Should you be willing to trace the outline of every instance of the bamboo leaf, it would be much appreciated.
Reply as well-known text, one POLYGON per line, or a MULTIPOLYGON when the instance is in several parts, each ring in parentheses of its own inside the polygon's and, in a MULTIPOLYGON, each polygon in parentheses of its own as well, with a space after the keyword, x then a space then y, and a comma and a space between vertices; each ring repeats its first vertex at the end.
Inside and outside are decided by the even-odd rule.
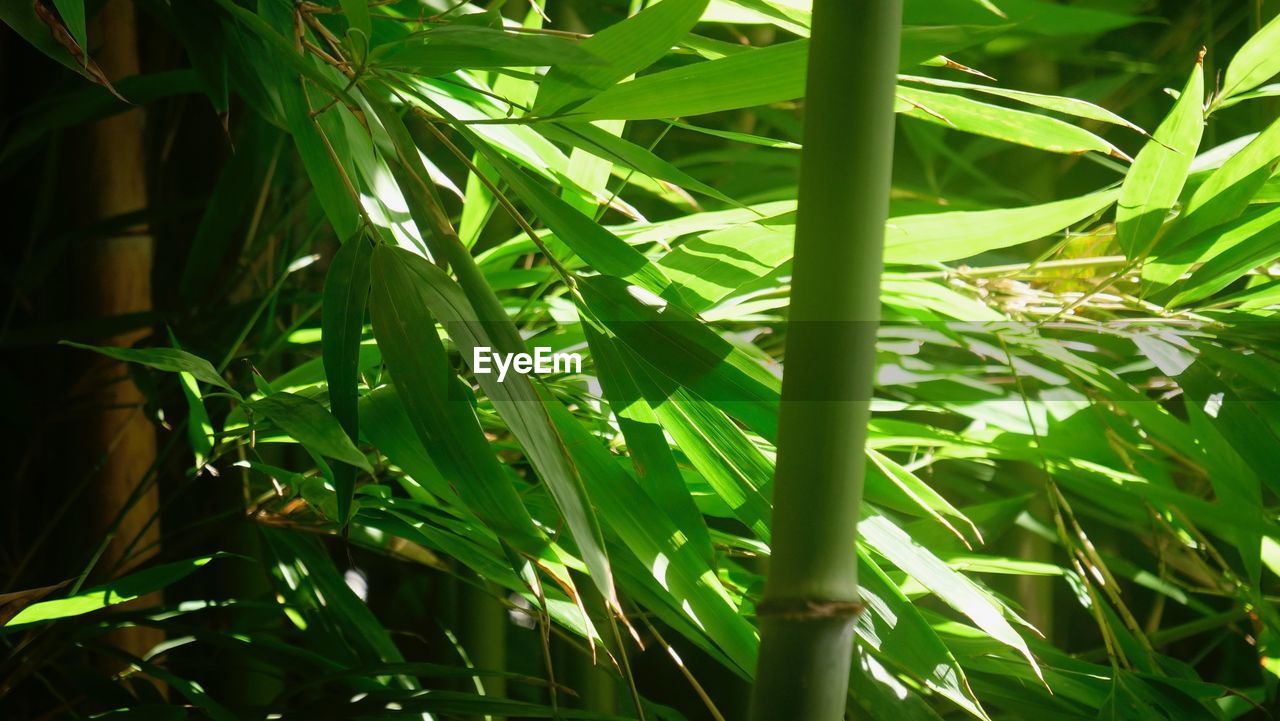
MULTIPOLYGON (((348 651, 345 667, 359 663, 400 663, 404 660, 389 632, 378 620, 371 609, 352 591, 316 535, 292 533, 281 529, 263 528, 262 535, 276 562, 277 589, 291 605, 306 611, 315 621, 322 621, 330 634, 339 635, 348 651)), ((418 686, 417 681, 401 675, 397 680, 399 686, 412 689, 418 686)))
POLYGON ((530 66, 590 66, 603 64, 604 60, 581 44, 560 37, 512 33, 493 28, 459 25, 447 25, 412 35, 400 41, 379 46, 372 54, 371 59, 379 67, 399 69, 427 76, 439 76, 461 69, 491 69, 530 66))
POLYGON ((1179 381, 1195 399, 1189 397, 1185 403, 1190 427, 1194 430, 1204 450, 1205 466, 1211 472, 1210 479, 1219 503, 1233 513, 1250 519, 1253 523, 1234 529, 1229 538, 1237 548, 1251 585, 1259 585, 1262 563, 1261 550, 1262 536, 1254 528, 1263 521, 1263 490, 1259 479, 1237 449, 1258 448, 1259 442, 1266 444, 1265 432, 1259 433, 1256 429, 1265 424, 1247 410, 1245 405, 1234 393, 1224 401, 1212 418, 1202 409, 1205 392, 1218 386, 1212 371, 1202 367, 1194 367, 1179 381))
POLYGON ((727 416, 711 404, 683 391, 676 391, 655 406, 655 414, 680 450, 716 493, 733 511, 735 516, 761 540, 768 541, 771 536, 769 524, 770 505, 767 496, 769 482, 772 477, 772 465, 727 416))
POLYGON ((191 373, 181 372, 179 378, 188 409, 187 434, 194 457, 194 468, 201 469, 207 461, 213 448, 214 429, 205 406, 195 377, 191 373))
POLYGON ((417 485, 464 511, 458 495, 425 449, 403 404, 393 386, 387 384, 359 398, 361 430, 365 437, 403 471, 409 475, 417 485))
POLYGON ((435 321, 426 298, 426 288, 397 257, 385 250, 374 253, 371 263, 372 276, 369 308, 375 335, 397 393, 424 448, 446 478, 456 479, 453 486, 472 511, 515 547, 530 551, 545 545, 524 504, 500 466, 489 441, 485 438, 470 402, 468 390, 456 379, 435 328, 435 321))
POLYGON ((54 6, 67 30, 80 48, 88 48, 86 21, 84 0, 53 0, 54 6))
POLYGON ((588 311, 665 378, 674 381, 738 419, 765 438, 772 440, 776 434, 779 382, 753 359, 748 357, 692 316, 659 299, 643 302, 644 295, 620 280, 606 276, 581 278, 579 285, 588 311))
POLYGON ((703 311, 731 294, 736 290, 772 272, 792 257, 794 238, 794 213, 701 234, 679 245, 660 260, 659 265, 670 278, 695 311, 703 311))
POLYGON ((1228 159, 1197 187, 1160 243, 1160 253, 1143 268, 1143 280, 1158 285, 1169 285, 1190 268, 1187 264, 1175 261, 1175 257, 1201 254, 1188 252, 1186 246, 1197 240, 1197 245, 1210 244, 1205 232, 1238 217, 1271 176, 1280 157, 1280 121, 1276 121, 1228 159))
MULTIPOLYGON (((615 159, 597 149, 595 154, 584 149, 588 144, 580 141, 572 146, 566 168, 566 178, 569 182, 561 184, 560 197, 580 212, 594 218, 606 200, 606 191, 611 177, 615 169, 615 159)), ((582 125, 600 133, 607 138, 604 142, 620 141, 627 122, 614 120, 582 125)), ((561 128, 546 123, 541 133, 545 135, 553 134, 561 128)), ((573 133, 566 133, 566 140, 576 140, 581 137, 573 133)))
POLYGON ((673 299, 679 299, 668 292, 671 282, 644 255, 558 197, 528 177, 463 125, 457 123, 456 128, 483 155, 518 196, 531 207, 538 216, 557 236, 596 270, 605 274, 634 281, 638 285, 655 294, 673 299))
POLYGON ((38 602, 25 607, 3 625, 5 633, 30 624, 41 623, 78 616, 145 596, 150 593, 167 587, 187 576, 221 554, 216 554, 164 564, 133 573, 64 598, 38 602))
POLYGON ((958 521, 967 527, 971 537, 977 543, 982 543, 982 536, 976 525, 965 515, 927 484, 887 456, 874 449, 868 448, 867 455, 869 460, 883 476, 891 482, 915 509, 933 518, 961 539, 965 537, 946 518, 958 521))
POLYGON ((145 365, 160 370, 170 372, 187 372, 201 382, 216 386, 235 393, 234 389, 226 382, 207 360, 181 350, 165 348, 147 348, 141 349, 94 346, 67 341, 61 341, 62 345, 90 350, 117 360, 145 365))
POLYGON ((627 554, 636 559, 657 584, 662 602, 687 624, 690 620, 711 638, 732 664, 746 675, 754 666, 758 641, 753 627, 740 615, 716 574, 699 556, 693 545, 686 542, 683 532, 656 505, 623 468, 587 430, 561 404, 550 404, 548 408, 553 421, 560 430, 609 534, 616 537, 627 554))
POLYGON ((802 97, 808 42, 794 41, 748 51, 708 62, 698 63, 641 77, 615 86, 573 109, 569 116, 575 120, 606 119, 643 119, 685 117, 732 109, 759 106, 802 97))
POLYGON ((1054 37, 1086 36, 1106 32, 1142 22, 1142 16, 1127 12, 1123 6, 1108 6, 1107 10, 1077 5, 1066 6, 1046 0, 993 0, 1003 14, 1003 18, 994 15, 971 0, 934 0, 934 2, 917 4, 907 3, 904 12, 905 21, 910 24, 921 24, 947 22, 974 23, 1013 23, 1020 32, 1054 37))
POLYGON ((250 403, 249 408, 265 417, 301 444, 324 456, 345 462, 368 472, 373 472, 369 462, 347 436, 337 419, 319 402, 296 394, 280 392, 250 403))
POLYGON ((628 362, 626 351, 613 340, 597 331, 589 324, 583 325, 604 394, 624 436, 639 483, 662 510, 689 538, 705 559, 712 559, 712 544, 705 521, 689 493, 658 419, 648 401, 642 396, 634 366, 628 362))
POLYGON ((1202 263, 1186 280, 1172 289, 1178 291, 1169 302, 1169 306, 1181 306, 1210 296, 1225 288, 1255 268, 1267 265, 1280 256, 1280 250, 1275 241, 1277 227, 1280 226, 1280 206, 1264 206, 1258 210, 1246 214, 1237 221, 1205 234, 1202 241, 1185 253, 1176 254, 1168 260, 1173 261, 1173 268, 1180 270, 1202 263))
POLYGON ((1247 41, 1236 54, 1227 67, 1219 97, 1225 99, 1249 91, 1280 73, 1280 57, 1275 50, 1280 44, 1280 18, 1273 18, 1247 41))
MULTIPOLYGON (((648 75, 614 86, 572 110, 568 115, 573 119, 643 119, 683 117, 787 101, 803 96, 809 42, 800 40, 744 51, 707 62, 697 63, 648 75)), ((953 50, 980 41, 991 34, 990 28, 909 28, 904 30, 900 58, 900 67, 909 67, 935 56, 944 48, 953 50)))
MULTIPOLYGON (((624 346, 612 350, 639 396, 637 400, 657 424, 669 434, 675 446, 742 523, 752 530, 756 537, 767 542, 770 536, 767 485, 773 476, 773 465, 733 422, 712 404, 656 376, 633 351, 624 346)), ((617 339, 605 338, 601 344, 617 343, 617 339)))
POLYGON ((862 641, 898 667, 904 669, 925 682, 928 687, 941 694, 979 719, 988 718, 969 685, 964 672, 956 658, 909 600, 865 551, 860 551, 858 555, 860 595, 866 607, 857 622, 857 632, 862 641))
POLYGON ((1116 213, 1117 228, 1116 240, 1130 258, 1144 257, 1151 252, 1168 213, 1181 191, 1203 132, 1203 66, 1198 62, 1172 110, 1140 152, 1128 172, 1121 190, 1116 213))
MULTIPOLYGON (((215 436, 214 429, 203 400, 197 380, 190 372, 179 372, 179 380, 188 409, 187 426, 186 430, 194 458, 194 468, 198 471, 203 468, 211 453, 215 436)), ((176 337, 170 330, 169 335, 170 341, 176 349, 181 350, 176 337)))
POLYGON ((1052 235, 1103 210, 1116 200, 1118 193, 1114 190, 1105 190, 1086 196, 1021 208, 975 211, 960 211, 889 218, 887 226, 885 263, 926 263, 966 258, 991 250, 1012 246, 1052 235))
POLYGON ((1025 641, 1008 622, 1003 611, 968 579, 950 568, 930 552, 917 544, 900 529, 882 515, 871 513, 859 521, 859 533, 872 548, 917 580, 941 600, 969 618, 992 637, 1018 651, 1027 661, 1039 677, 1043 679, 1040 668, 1025 641))
POLYGON ((338 165, 329 150, 332 140, 327 138, 312 116, 312 111, 303 92, 301 81, 293 82, 284 81, 278 88, 289 130, 304 167, 314 187, 318 202, 338 237, 349 238, 355 234, 358 226, 358 212, 355 199, 351 197, 343 178, 344 169, 338 165))
MULTIPOLYGON (((558 403, 532 384, 528 376, 517 372, 500 381, 495 374, 476 372, 476 379, 522 445, 531 462, 555 500, 593 580, 605 598, 617 605, 612 575, 600 528, 577 468, 572 464, 564 440, 550 418, 547 407, 558 403)), ((403 250, 381 246, 373 252, 378 273, 408 274, 420 287, 420 295, 429 310, 440 319, 465 358, 474 358, 475 349, 483 347, 509 353, 521 350, 508 347, 488 330, 460 288, 443 272, 419 256, 403 250), (388 270, 394 264, 399 270, 388 270)))
POLYGON ((60 0, 59 5, 65 5, 69 8, 74 4, 80 4, 80 13, 71 8, 71 23, 79 22, 80 27, 73 30, 66 24, 66 18, 59 18, 41 2, 10 2, 0 3, 0 20, 11 28, 23 39, 45 55, 85 78, 100 85, 115 94, 111 82, 84 49, 83 37, 77 40, 75 34, 84 34, 83 21, 84 13, 82 0, 60 0))
POLYGON ((372 38, 372 23, 369 8, 368 0, 341 0, 341 6, 350 28, 359 31, 364 34, 366 42, 372 38))
MULTIPOLYGON (((349 105, 356 105, 354 100, 343 87, 313 63, 311 57, 306 57, 297 52, 287 39, 262 16, 239 5, 232 0, 213 0, 224 10, 261 41, 272 54, 273 58, 293 68, 294 72, 300 74, 349 105)), ((280 5, 263 5, 263 15, 268 15, 270 10, 278 13, 280 5)))
POLYGON ((628 141, 591 123, 566 123, 559 127, 550 123, 543 127, 542 132, 547 137, 582 149, 600 158, 634 169, 655 179, 667 181, 731 205, 739 205, 735 201, 714 188, 698 180, 649 150, 628 141))
POLYGON ((595 66, 551 69, 541 83, 532 112, 541 115, 555 113, 568 105, 592 96, 650 65, 667 54, 678 41, 693 28, 706 7, 708 0, 663 0, 644 9, 620 22, 604 28, 582 43, 582 48, 608 61, 595 66))
POLYGON ((898 111, 904 115, 969 133, 1057 153, 1072 154, 1095 152, 1122 158, 1127 157, 1111 143, 1084 129, 1047 116, 984 103, 957 95, 940 93, 900 86, 896 92, 899 99, 898 111))
POLYGON ((1090 102, 1075 98, 1008 89, 1000 87, 955 81, 937 78, 903 75, 900 80, 939 87, 968 90, 1013 100, 1054 112, 1116 125, 1128 128, 1145 135, 1147 131, 1107 109, 1090 102))
MULTIPOLYGON (((370 283, 369 266, 373 247, 362 234, 347 240, 334 256, 325 279, 322 303, 323 360, 328 387, 331 411, 350 439, 356 443, 359 439, 358 389, 361 336, 370 283)), ((349 517, 354 490, 354 468, 339 464, 334 470, 338 504, 338 523, 345 524, 349 517)))

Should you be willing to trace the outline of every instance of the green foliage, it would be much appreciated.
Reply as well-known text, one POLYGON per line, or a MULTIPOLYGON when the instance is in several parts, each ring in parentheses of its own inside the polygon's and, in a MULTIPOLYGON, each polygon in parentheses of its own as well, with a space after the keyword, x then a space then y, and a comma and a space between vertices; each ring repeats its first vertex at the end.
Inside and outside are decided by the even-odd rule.
POLYGON ((9 619, 3 628, 5 633, 17 631, 29 624, 45 623, 59 619, 75 617, 117 604, 124 603, 169 586, 208 563, 214 557, 203 557, 185 561, 159 565, 128 575, 105 584, 77 592, 73 590, 69 595, 54 600, 42 601, 25 606, 9 619))
MULTIPOLYGON (((0 10, 47 76, 0 138, 0 170, 31 209, 14 235, 38 240, 11 264, 15 300, 2 339, 33 348, 58 339, 132 365, 167 449, 148 474, 166 494, 163 561, 84 591, 62 579, 87 577, 101 543, 55 510, 82 488, 56 463, 45 477, 60 496, 49 510, 11 505, 42 524, 4 558, 3 641, 13 658, 0 685, 0 709, 109 718, 389 718, 393 717, 738 718, 759 648, 756 614, 773 530, 770 514, 796 218, 809 4, 791 0, 560 1, 479 5, 399 1, 137 3, 150 36, 172 64, 110 81, 78 55, 99 4, 60 0, 0 10), (150 315, 67 325, 27 316, 28 296, 74 261, 80 239, 148 221, 163 235, 156 282, 170 330, 124 349, 102 339, 159 321, 150 315), (148 108, 160 178, 203 177, 186 203, 160 203, 90 229, 59 226, 61 179, 80 170, 62 136, 130 108, 111 92, 148 108), (507 669, 474 667, 453 600, 461 582, 492 590, 513 620, 507 669), (470 367, 476 346, 515 352, 536 346, 583 353, 587 372, 497 380, 470 367), (610 712, 581 709, 563 669, 594 662, 624 699, 610 712), (137 625, 164 629, 169 639, 145 658, 116 649, 108 632, 137 625), (98 676, 85 661, 101 654, 133 666, 119 678, 98 676), (473 680, 494 673, 509 681, 506 699, 481 694, 473 680), (162 607, 108 609, 165 588, 162 607), (244 555, 192 572, 219 551, 244 555)), ((907 1, 897 100, 897 137, 858 558, 865 613, 858 619, 849 708, 860 719, 1237 719, 1276 704, 1280 621, 1275 611, 1280 373, 1274 322, 1280 298, 1280 122, 1275 121, 1280 22, 1242 3, 1062 3, 1045 0, 907 1)), ((77 394, 60 390, 41 405, 72 405, 77 394)), ((15 468, 27 432, 14 422, 15 468)), ((48 351, 80 363, 89 353, 48 351)))

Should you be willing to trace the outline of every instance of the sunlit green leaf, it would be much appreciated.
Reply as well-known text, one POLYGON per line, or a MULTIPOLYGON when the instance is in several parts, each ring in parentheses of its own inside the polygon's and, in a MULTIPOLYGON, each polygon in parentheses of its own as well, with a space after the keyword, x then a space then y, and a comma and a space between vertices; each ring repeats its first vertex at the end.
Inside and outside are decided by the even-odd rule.
POLYGON ((319 454, 344 462, 371 473, 372 468, 364 454, 360 452, 348 437, 337 419, 321 403, 299 395, 282 392, 249 403, 251 409, 265 417, 300 443, 319 454))
POLYGON ((6 632, 30 624, 39 623, 77 616, 135 599, 164 588, 187 576, 213 559, 217 555, 212 555, 160 565, 130 574, 101 585, 90 588, 64 598, 38 602, 23 609, 5 625, 6 632))
POLYGON ((1122 187, 1116 214, 1117 225, 1116 240, 1130 258, 1144 257, 1150 253, 1168 213, 1181 191, 1203 131, 1203 67, 1198 62, 1173 109, 1135 159, 1122 187))

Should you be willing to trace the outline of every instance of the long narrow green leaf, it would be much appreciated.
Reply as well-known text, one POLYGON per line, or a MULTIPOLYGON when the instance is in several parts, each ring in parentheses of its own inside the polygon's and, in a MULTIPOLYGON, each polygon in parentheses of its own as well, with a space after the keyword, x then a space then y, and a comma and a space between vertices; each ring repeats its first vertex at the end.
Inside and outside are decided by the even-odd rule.
POLYGON ((23 609, 4 626, 6 632, 31 624, 78 616, 135 599, 164 588, 189 575, 215 558, 218 554, 164 564, 133 573, 64 598, 38 602, 23 609))
POLYGON ((1251 37, 1232 59, 1226 71, 1219 97, 1225 99, 1249 91, 1280 73, 1280 55, 1275 50, 1280 43, 1280 18, 1274 18, 1251 37))
POLYGON ((564 242, 598 272, 632 281, 649 291, 672 300, 679 299, 668 292, 671 284, 661 271, 642 254, 600 225, 531 179, 462 124, 456 124, 455 128, 485 157, 518 196, 532 208, 543 222, 564 242))
POLYGON ((771 441, 776 435, 779 382, 753 359, 748 357, 694 317, 659 299, 640 300, 646 297, 624 282, 607 276, 581 278, 579 285, 588 311, 664 377, 682 385, 741 421, 757 433, 771 441))
POLYGON ((411 476, 414 482, 439 498, 465 509, 461 504, 457 494, 426 451, 403 404, 393 386, 389 385, 377 389, 360 398, 361 430, 365 437, 403 471, 411 476))
POLYGON ((620 22, 600 30, 582 43, 582 48, 608 61, 605 65, 553 68, 542 81, 533 109, 534 114, 544 115, 556 112, 570 104, 592 96, 650 65, 665 55, 693 27, 707 6, 707 0, 663 0, 620 22))
MULTIPOLYGON (((558 403, 536 387, 527 375, 515 371, 501 381, 496 374, 476 372, 476 379, 522 445, 532 464, 555 500, 593 580, 606 599, 616 605, 617 599, 609 563, 599 525, 577 469, 572 463, 563 439, 548 415, 547 407, 558 403)), ((439 318, 466 358, 473 358, 477 347, 509 353, 522 351, 507 347, 491 334, 462 291, 443 271, 408 251, 380 246, 374 253, 376 267, 384 274, 392 264, 400 267, 397 273, 408 276, 420 286, 419 294, 432 314, 439 318)))
MULTIPOLYGON (((370 609, 349 587, 317 537, 313 535, 292 533, 281 529, 263 528, 262 534, 277 562, 278 589, 290 603, 318 620, 324 619, 330 634, 341 634, 339 647, 347 650, 348 666, 354 662, 373 663, 398 663, 404 660, 391 635, 370 609)), ((398 679, 402 687, 413 688, 418 685, 410 678, 401 675, 398 679)))
POLYGON ((1173 261, 1172 256, 1187 255, 1185 247, 1214 226, 1233 220, 1241 214, 1274 172, 1280 153, 1280 119, 1229 158, 1197 188, 1181 210, 1179 216, 1160 242, 1160 254, 1143 268, 1143 280, 1158 285, 1169 285, 1190 267, 1173 261))
POLYGON ((1266 206, 1242 216, 1239 220, 1204 234, 1205 244, 1199 244, 1188 253, 1175 255, 1171 260, 1178 261, 1174 269, 1184 269, 1203 262, 1186 280, 1172 288, 1178 292, 1169 302, 1169 306, 1181 306, 1207 297, 1225 288, 1254 269, 1265 266, 1280 256, 1280 247, 1275 240, 1277 231, 1280 227, 1280 206, 1266 206))
POLYGON ((236 393, 207 360, 181 350, 165 348, 149 348, 137 349, 87 345, 63 340, 60 344, 93 351, 118 360, 144 365, 167 372, 187 372, 201 382, 213 385, 234 393, 236 393))
MULTIPOLYGON (((111 89, 109 81, 88 55, 81 44, 73 50, 59 41, 58 30, 51 27, 49 23, 59 24, 58 19, 41 3, 15 2, 0 3, 0 20, 11 28, 23 39, 45 55, 89 80, 111 89)), ((61 4, 80 3, 83 17, 83 0, 61 0, 61 4)))
POLYGON ((621 138, 590 123, 565 123, 562 128, 555 124, 545 124, 541 130, 546 137, 586 150, 596 156, 631 168, 658 180, 664 180, 729 204, 738 205, 735 201, 716 189, 698 180, 649 150, 621 138))
MULTIPOLYGON (((807 65, 808 40, 799 40, 740 52, 707 62, 697 63, 644 76, 612 87, 569 112, 572 119, 644 119, 685 117, 726 110, 764 105, 800 98, 804 93, 804 82, 807 65)), ((979 42, 993 33, 992 29, 953 26, 937 28, 905 28, 902 34, 900 67, 909 67, 947 51, 979 42)))
POLYGON ((900 76, 900 80, 939 87, 968 90, 1013 100, 1055 112, 1122 126, 1146 134, 1143 129, 1113 112, 1088 101, 1075 98, 1008 89, 1002 87, 955 81, 938 78, 905 75, 900 76))
MULTIPOLYGON (((357 236, 346 241, 333 258, 324 283, 322 303, 323 360, 328 387, 331 410, 352 442, 359 440, 358 381, 361 336, 370 283, 369 268, 372 246, 365 237, 357 236)), ((338 505, 339 523, 345 524, 349 517, 354 490, 354 469, 343 464, 334 469, 338 505)))
POLYGON ((1203 104, 1204 82, 1202 64, 1198 62, 1174 107, 1136 158, 1126 177, 1120 193, 1116 215, 1117 225, 1116 240, 1130 258, 1144 257, 1151 252, 1160 229, 1181 191, 1203 132, 1203 104))
POLYGON ((84 0, 53 0, 54 5, 57 9, 60 17, 67 30, 80 48, 88 48, 85 5, 84 0))
MULTIPOLYGON (((194 469, 201 470, 209 458, 212 450, 215 436, 214 429, 203 399, 197 380, 190 372, 179 372, 180 385, 188 408, 187 434, 194 457, 194 469)), ((169 331, 170 341, 176 349, 181 349, 175 335, 169 331)))
POLYGON ((865 551, 860 550, 858 559, 860 594, 867 608, 858 618, 857 633, 861 639, 897 666, 920 678, 927 685, 979 719, 988 718, 969 685, 964 672, 956 658, 909 600, 865 551))
POLYGON ((702 311, 728 296, 734 291, 772 272, 792 257, 794 240, 794 213, 701 234, 683 243, 659 260, 659 265, 678 288, 693 310, 702 311))
POLYGON ((627 449, 640 484, 658 505, 701 551, 705 559, 712 558, 712 544, 706 524, 685 483, 662 428, 652 408, 642 395, 631 366, 626 362, 625 349, 619 348, 615 341, 597 331, 589 324, 583 326, 603 391, 627 443, 627 449))
POLYGON ((524 550, 537 549, 545 545, 519 495, 501 467, 468 399, 469 391, 456 379, 436 330, 435 321, 428 307, 425 287, 396 257, 385 252, 375 252, 371 262, 372 272, 370 310, 374 333, 399 397, 424 447, 446 478, 453 479, 454 487, 473 512, 513 545, 524 550))
POLYGON ((651 416, 670 436, 675 446, 742 523, 752 530, 756 537, 767 542, 770 536, 767 486, 773 476, 773 465, 733 422, 712 404, 664 381, 632 350, 624 346, 614 351, 651 416))
POLYGON ((341 6, 350 28, 359 31, 364 34, 366 43, 372 39, 372 23, 367 0, 341 0, 341 6))
POLYGON ((323 135, 312 115, 312 109, 308 104, 300 81, 282 83, 278 90, 286 117, 288 128, 304 167, 313 184, 320 205, 337 235, 344 238, 354 236, 358 226, 358 212, 355 199, 351 197, 342 177, 343 169, 335 163, 328 146, 334 140, 323 135))
POLYGON ((594 97, 573 110, 569 116, 576 120, 603 119, 643 119, 685 117, 731 109, 751 107, 789 100, 802 96, 808 45, 807 41, 793 41, 749 51, 707 62, 698 63, 641 77, 618 85, 594 97))
POLYGON ((530 66, 595 66, 604 64, 604 60, 578 43, 560 37, 512 33, 492 28, 459 25, 448 25, 412 35, 398 42, 381 45, 372 54, 371 59, 379 67, 400 69, 426 76, 440 76, 462 68, 485 69, 530 66))
POLYGON ((967 578, 951 569, 942 561, 927 550, 915 543, 900 529, 883 516, 874 513, 859 520, 859 533, 872 548, 919 581, 939 598, 970 619, 994 638, 1016 650, 1026 659, 1038 676, 1042 673, 1026 642, 1009 623, 1002 610, 967 578))
POLYGON ((677 614, 700 627, 743 674, 749 674, 754 665, 758 642, 754 628, 740 615, 713 569, 700 558, 693 545, 686 542, 683 532, 657 507, 617 461, 561 404, 551 404, 549 409, 553 421, 560 430, 609 533, 616 536, 628 553, 634 557, 663 589, 663 602, 677 614))
POLYGON ((301 444, 321 455, 344 462, 371 473, 372 468, 367 459, 348 437, 336 418, 320 402, 295 394, 280 392, 250 403, 251 409, 256 413, 260 413, 301 444))
POLYGON ((343 87, 336 82, 332 76, 323 71, 308 57, 301 55, 291 44, 264 16, 277 13, 276 17, 289 17, 279 14, 282 5, 265 4, 262 16, 241 6, 231 0, 213 0, 225 11, 262 41, 273 54, 274 58, 285 63, 330 94, 351 105, 355 105, 354 100, 343 87))
POLYGON ((965 525, 976 543, 982 543, 982 537, 976 525, 965 515, 927 484, 892 459, 877 450, 869 448, 867 452, 869 461, 903 494, 915 511, 920 511, 933 518, 963 539, 964 535, 950 523, 947 518, 958 521, 965 525))
POLYGON ((954 94, 937 93, 899 85, 897 92, 899 112, 908 116, 961 131, 1056 153, 1073 154, 1092 152, 1123 158, 1124 154, 1111 143, 1088 131, 1052 117, 980 102, 954 94))
MULTIPOLYGON (((584 149, 592 146, 580 140, 579 136, 572 133, 565 133, 563 140, 579 140, 576 144, 571 142, 572 148, 566 170, 567 183, 561 183, 560 197, 584 215, 595 217, 602 204, 606 202, 608 184, 615 169, 615 158, 599 150, 597 145, 594 153, 584 149)), ((626 126, 626 121, 615 120, 611 121, 599 121, 594 124, 580 124, 600 133, 611 141, 620 141, 626 126)), ((540 130, 548 137, 563 129, 548 122, 540 130)))
POLYGON ((1020 208, 977 211, 961 211, 890 218, 887 225, 885 259, 887 263, 925 263, 963 259, 986 251, 1012 246, 1052 235, 1103 210, 1116 200, 1116 190, 1105 190, 1076 198, 1020 208))

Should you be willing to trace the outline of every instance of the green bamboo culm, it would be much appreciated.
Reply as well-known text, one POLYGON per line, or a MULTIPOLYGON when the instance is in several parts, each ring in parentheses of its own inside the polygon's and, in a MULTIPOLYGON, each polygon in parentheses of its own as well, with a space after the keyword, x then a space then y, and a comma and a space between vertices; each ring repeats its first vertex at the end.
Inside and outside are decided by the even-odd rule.
POLYGON ((894 127, 894 91, 899 51, 902 0, 814 0, 806 91, 799 202, 773 502, 772 551, 763 598, 757 610, 762 635, 750 717, 754 721, 838 721, 845 714, 855 621, 859 605, 855 540, 864 471, 864 447, 873 379, 884 234, 890 189, 894 127))

